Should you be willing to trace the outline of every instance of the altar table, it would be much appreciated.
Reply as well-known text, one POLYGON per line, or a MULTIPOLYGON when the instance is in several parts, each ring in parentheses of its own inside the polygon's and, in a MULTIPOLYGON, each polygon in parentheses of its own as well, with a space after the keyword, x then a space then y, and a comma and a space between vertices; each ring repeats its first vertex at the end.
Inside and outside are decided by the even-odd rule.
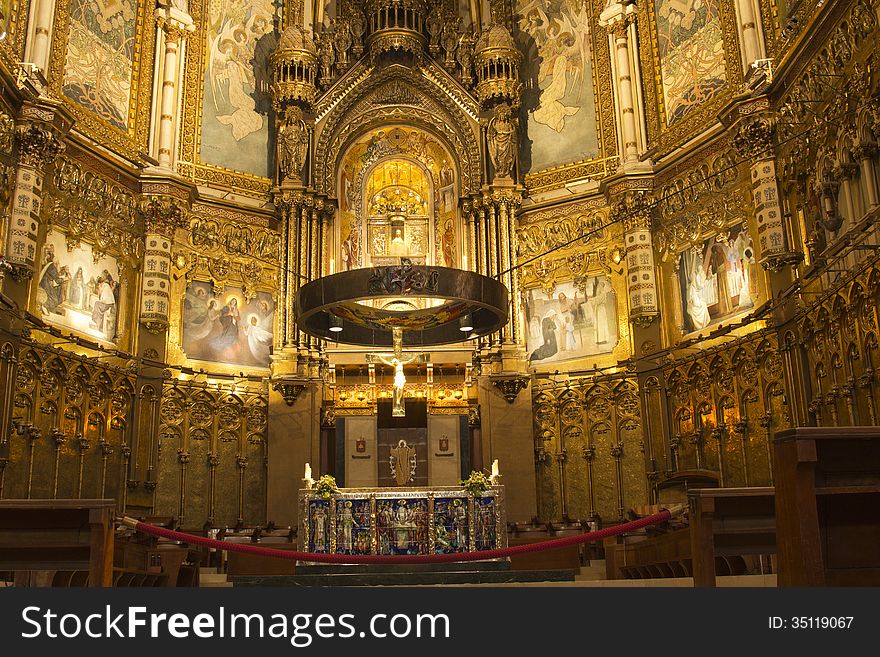
POLYGON ((312 489, 301 489, 300 496, 302 530, 299 534, 300 550, 316 553, 361 555, 417 555, 483 551, 506 547, 507 539, 503 486, 491 486, 480 496, 469 495, 463 487, 449 487, 438 489, 427 487, 399 488, 342 488, 328 500, 316 495, 312 489))

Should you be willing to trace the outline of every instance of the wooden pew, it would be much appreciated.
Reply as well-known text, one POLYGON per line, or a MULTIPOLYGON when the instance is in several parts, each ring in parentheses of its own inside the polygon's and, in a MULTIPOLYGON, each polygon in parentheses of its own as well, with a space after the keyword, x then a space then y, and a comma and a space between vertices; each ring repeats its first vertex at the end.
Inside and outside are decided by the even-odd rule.
POLYGON ((97 587, 108 587, 113 585, 113 527, 115 512, 115 500, 0 500, 0 570, 29 571, 67 571, 88 570, 88 586, 97 587))
MULTIPOLYGON (((575 545, 563 548, 515 555, 510 558, 511 570, 551 570, 578 569, 581 564, 579 546, 575 545)), ((564 537, 570 535, 584 533, 579 525, 524 525, 517 523, 510 526, 508 533, 508 543, 509 547, 537 543, 564 537)))
POLYGON ((773 470, 776 484, 779 543, 779 586, 880 586, 880 431, 878 427, 852 427, 846 428, 802 427, 775 433, 773 470))
POLYGON ((748 555, 767 555, 776 553, 776 527, 774 489, 770 487, 752 487, 748 488, 705 488, 688 491, 692 566, 695 586, 714 587, 718 560, 738 558, 748 555))

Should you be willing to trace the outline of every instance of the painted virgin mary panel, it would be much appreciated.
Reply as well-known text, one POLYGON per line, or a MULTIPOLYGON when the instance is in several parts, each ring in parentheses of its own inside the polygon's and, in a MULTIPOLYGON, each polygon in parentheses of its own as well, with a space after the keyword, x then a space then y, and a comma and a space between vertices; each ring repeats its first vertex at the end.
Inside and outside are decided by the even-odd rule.
POLYGON ((187 290, 183 310, 183 348, 189 358, 199 360, 247 366, 268 367, 273 339, 274 301, 271 295, 265 292, 258 292, 253 299, 246 300, 242 288, 228 287, 218 296, 214 296, 210 282, 193 281, 187 290))
POLYGON ((544 290, 534 289, 528 291, 526 303, 527 321, 527 344, 530 364, 549 363, 611 352, 618 340, 617 317, 617 301, 610 279, 604 276, 586 278, 583 285, 576 286, 570 282, 559 284, 548 295, 544 290))

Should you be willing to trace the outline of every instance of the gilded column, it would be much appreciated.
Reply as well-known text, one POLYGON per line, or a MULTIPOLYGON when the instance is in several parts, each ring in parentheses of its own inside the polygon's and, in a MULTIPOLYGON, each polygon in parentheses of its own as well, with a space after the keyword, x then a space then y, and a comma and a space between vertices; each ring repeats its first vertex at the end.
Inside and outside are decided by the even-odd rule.
POLYGON ((193 19, 186 13, 167 0, 159 0, 159 6, 155 12, 158 45, 164 43, 164 55, 161 61, 161 79, 157 79, 157 84, 161 84, 161 91, 157 90, 153 97, 159 103, 159 111, 157 135, 152 145, 153 153, 161 168, 174 169, 175 165, 173 150, 179 114, 179 95, 178 90, 185 37, 196 30, 193 19))
POLYGON ((37 259, 36 246, 42 200, 42 191, 45 167, 53 161, 63 150, 63 146, 55 130, 49 125, 42 123, 31 123, 19 128, 17 134, 18 160, 9 227, 7 232, 6 261, 12 267, 11 276, 19 280, 27 280, 33 276, 37 259))
POLYGON ((639 326, 648 326, 658 317, 659 311, 656 276, 651 228, 653 207, 648 191, 644 190, 627 191, 614 209, 624 226, 624 235, 628 298, 630 303, 630 321, 639 326))
POLYGON ((776 162, 773 148, 776 129, 775 122, 772 117, 765 114, 745 115, 744 107, 739 110, 745 116, 737 125, 733 139, 733 143, 740 155, 750 160, 750 175, 752 186, 752 196, 757 225, 758 241, 761 264, 766 269, 779 270, 786 261, 789 254, 783 223, 783 212, 776 170, 776 162))
POLYGON ((175 199, 162 196, 148 196, 141 200, 140 212, 145 220, 145 245, 141 286, 141 300, 139 321, 150 333, 162 333, 169 325, 171 255, 175 229, 187 227, 186 208, 175 199))

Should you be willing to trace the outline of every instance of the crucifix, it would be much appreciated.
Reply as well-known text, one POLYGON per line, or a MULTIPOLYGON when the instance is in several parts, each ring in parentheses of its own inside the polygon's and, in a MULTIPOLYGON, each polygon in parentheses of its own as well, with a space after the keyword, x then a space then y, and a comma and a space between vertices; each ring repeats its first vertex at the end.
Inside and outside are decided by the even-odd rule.
POLYGON ((404 386, 406 381, 403 369, 407 364, 428 362, 430 358, 430 353, 423 353, 411 354, 408 358, 404 358, 403 349, 403 330, 399 328, 393 328, 393 353, 370 354, 366 356, 368 362, 373 363, 380 362, 394 368, 394 384, 392 417, 405 417, 404 398, 404 386))

